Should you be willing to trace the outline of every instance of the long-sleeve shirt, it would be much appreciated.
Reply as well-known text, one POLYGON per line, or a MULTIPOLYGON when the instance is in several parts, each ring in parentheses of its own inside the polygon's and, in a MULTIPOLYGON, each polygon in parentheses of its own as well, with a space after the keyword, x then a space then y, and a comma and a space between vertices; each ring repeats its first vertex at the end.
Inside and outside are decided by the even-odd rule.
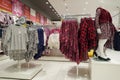
POLYGON ((6 47, 8 53, 8 57, 9 55, 11 59, 17 60, 21 60, 25 58, 25 54, 27 51, 27 45, 26 47, 28 40, 28 38, 27 29, 21 26, 14 25, 10 25, 7 29, 6 32, 3 44, 3 47, 6 47))

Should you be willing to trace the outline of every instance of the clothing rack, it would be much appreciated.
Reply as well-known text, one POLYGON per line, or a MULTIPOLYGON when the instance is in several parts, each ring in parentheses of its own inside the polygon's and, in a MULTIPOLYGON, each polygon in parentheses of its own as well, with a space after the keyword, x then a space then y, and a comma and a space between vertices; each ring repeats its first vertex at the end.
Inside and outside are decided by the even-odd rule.
MULTIPOLYGON (((78 14, 76 15, 66 15, 64 16, 64 20, 70 19, 74 20, 78 20, 78 17, 82 17, 80 16, 87 17, 91 17, 91 14, 78 14)), ((76 64, 76 76, 78 79, 79 75, 79 66, 80 65, 76 64)))
POLYGON ((75 19, 77 18, 75 17, 86 16, 90 17, 92 15, 90 14, 78 14, 74 15, 66 15, 62 17, 65 19, 70 19, 68 18, 75 19))
POLYGON ((77 14, 75 15, 65 15, 65 17, 73 17, 84 16, 91 16, 91 14, 77 14))

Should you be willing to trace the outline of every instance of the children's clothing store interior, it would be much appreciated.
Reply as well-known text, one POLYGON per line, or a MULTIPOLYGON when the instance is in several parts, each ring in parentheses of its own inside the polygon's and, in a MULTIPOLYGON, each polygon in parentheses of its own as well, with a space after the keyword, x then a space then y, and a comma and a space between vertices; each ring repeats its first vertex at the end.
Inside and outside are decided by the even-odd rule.
POLYGON ((118 0, 0 0, 0 80, 120 80, 120 49, 120 1, 118 0))

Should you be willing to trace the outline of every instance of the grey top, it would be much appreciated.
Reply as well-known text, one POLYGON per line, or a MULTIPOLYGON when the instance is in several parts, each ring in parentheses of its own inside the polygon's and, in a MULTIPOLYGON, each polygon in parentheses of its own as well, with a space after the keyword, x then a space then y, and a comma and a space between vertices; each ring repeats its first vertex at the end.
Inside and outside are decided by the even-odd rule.
POLYGON ((39 42, 38 37, 38 33, 36 29, 32 28, 27 27, 29 28, 27 28, 29 43, 28 41, 27 48, 27 52, 25 56, 25 58, 27 62, 32 59, 33 56, 37 53, 38 47, 37 46, 39 42))
POLYGON ((6 48, 8 55, 9 56, 11 57, 9 58, 16 60, 20 60, 25 59, 25 54, 27 51, 27 46, 28 38, 27 29, 22 26, 10 25, 6 30, 5 37, 4 35, 3 47, 6 48))

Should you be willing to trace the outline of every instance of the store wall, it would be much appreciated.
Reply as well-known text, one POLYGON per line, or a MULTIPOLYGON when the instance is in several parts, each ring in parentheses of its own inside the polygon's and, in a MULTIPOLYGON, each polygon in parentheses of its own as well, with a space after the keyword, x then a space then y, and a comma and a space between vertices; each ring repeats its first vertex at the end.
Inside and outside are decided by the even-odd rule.
POLYGON ((56 23, 56 27, 61 27, 62 21, 52 21, 52 23, 56 23))
POLYGON ((120 11, 118 10, 117 10, 113 12, 112 16, 113 24, 115 25, 116 29, 120 28, 120 11))

